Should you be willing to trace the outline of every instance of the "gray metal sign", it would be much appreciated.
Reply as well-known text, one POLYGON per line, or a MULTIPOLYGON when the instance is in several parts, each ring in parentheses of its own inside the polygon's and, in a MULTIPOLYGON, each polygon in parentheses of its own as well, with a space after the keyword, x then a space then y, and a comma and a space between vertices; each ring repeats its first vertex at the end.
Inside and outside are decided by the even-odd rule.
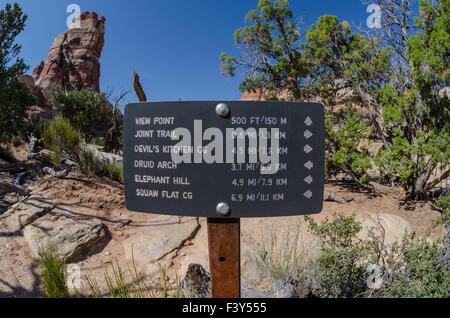
POLYGON ((323 206, 325 151, 324 107, 320 104, 310 103, 235 101, 227 102, 202 101, 198 102, 158 102, 129 104, 125 108, 123 151, 124 155, 124 177, 126 205, 129 210, 148 213, 217 218, 272 217, 320 213, 323 206))

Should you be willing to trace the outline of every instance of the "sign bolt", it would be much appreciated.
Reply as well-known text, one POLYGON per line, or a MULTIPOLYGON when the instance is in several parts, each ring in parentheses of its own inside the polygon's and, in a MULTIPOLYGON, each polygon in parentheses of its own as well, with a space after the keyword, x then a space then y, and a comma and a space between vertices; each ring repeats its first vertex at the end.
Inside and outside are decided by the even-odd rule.
POLYGON ((222 216, 228 216, 230 214, 231 210, 230 206, 226 203, 222 202, 218 204, 216 208, 217 213, 222 216))
POLYGON ((216 111, 217 115, 224 118, 228 116, 230 112, 230 109, 227 104, 223 103, 221 103, 216 106, 216 111))

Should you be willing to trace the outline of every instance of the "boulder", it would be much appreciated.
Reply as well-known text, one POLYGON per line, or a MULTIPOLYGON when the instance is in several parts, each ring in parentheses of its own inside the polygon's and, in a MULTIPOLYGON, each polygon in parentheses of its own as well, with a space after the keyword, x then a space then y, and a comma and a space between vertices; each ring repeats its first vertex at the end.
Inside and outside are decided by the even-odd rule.
POLYGON ((369 214, 357 218, 357 221, 361 222, 362 228, 361 232, 358 235, 359 238, 364 239, 370 238, 370 231, 377 237, 381 237, 383 234, 383 228, 385 237, 384 241, 387 246, 391 246, 396 242, 400 242, 403 238, 405 234, 412 232, 412 228, 409 222, 399 216, 391 214, 383 214, 367 213, 369 214))
POLYGON ((41 218, 24 228, 24 237, 29 247, 35 256, 38 257, 41 251, 50 252, 70 263, 77 260, 81 256, 83 256, 93 252, 106 237, 106 231, 103 224, 98 219, 93 219, 75 220, 69 215, 51 213, 41 218))
POLYGON ((243 242, 241 242, 241 265, 242 279, 244 283, 251 286, 258 285, 264 279, 266 275, 264 271, 263 264, 264 251, 255 244, 251 244, 243 242))
POLYGON ((170 216, 168 217, 163 217, 158 221, 151 225, 139 228, 139 231, 127 238, 123 244, 127 260, 134 261, 141 263, 149 263, 157 261, 173 251, 182 247, 186 241, 192 239, 197 232, 200 226, 197 219, 193 218, 186 219, 182 219, 179 224, 179 217, 170 216))
POLYGON ((5 218, 6 222, 10 227, 16 231, 22 230, 26 226, 30 224, 47 213, 54 209, 56 205, 47 198, 40 196, 32 196, 12 206, 6 213, 5 218))
POLYGON ((195 237, 192 241, 193 245, 188 247, 184 249, 182 254, 179 258, 180 265, 179 267, 178 274, 179 278, 184 276, 188 270, 190 264, 198 264, 202 266, 207 271, 209 271, 209 263, 208 244, 207 229, 206 222, 202 222, 201 226, 197 233, 195 237))

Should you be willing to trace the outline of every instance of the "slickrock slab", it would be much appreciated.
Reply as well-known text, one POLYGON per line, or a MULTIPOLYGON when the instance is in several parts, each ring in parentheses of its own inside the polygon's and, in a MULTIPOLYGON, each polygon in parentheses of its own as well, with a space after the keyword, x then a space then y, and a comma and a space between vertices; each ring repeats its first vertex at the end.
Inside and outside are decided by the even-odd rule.
POLYGON ((8 225, 13 229, 17 231, 22 229, 44 215, 52 210, 56 205, 47 198, 40 196, 32 196, 12 206, 6 213, 5 219, 8 225))
POLYGON ((24 237, 29 247, 35 256, 39 257, 41 251, 51 252, 62 259, 71 262, 75 260, 80 256, 92 252, 102 240, 106 238, 106 232, 103 224, 99 220, 94 219, 79 221, 65 215, 49 215, 41 218, 24 228, 24 237))
POLYGON ((134 256, 134 260, 138 262, 148 263, 159 260, 171 252, 183 246, 184 242, 192 238, 197 232, 200 226, 197 219, 182 219, 180 224, 178 221, 178 217, 168 217, 152 225, 139 228, 139 231, 125 240, 123 244, 127 260, 132 261, 134 256))

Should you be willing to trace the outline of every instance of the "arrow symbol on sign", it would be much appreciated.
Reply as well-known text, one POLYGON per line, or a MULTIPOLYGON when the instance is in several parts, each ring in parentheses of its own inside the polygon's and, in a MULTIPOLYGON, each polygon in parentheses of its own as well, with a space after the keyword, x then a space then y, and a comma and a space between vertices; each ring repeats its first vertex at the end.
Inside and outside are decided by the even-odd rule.
POLYGON ((307 169, 311 170, 314 166, 312 162, 310 161, 309 161, 304 165, 307 169))
POLYGON ((308 190, 308 191, 304 193, 304 195, 307 199, 311 199, 313 195, 312 191, 308 190))
POLYGON ((314 135, 308 130, 306 130, 304 134, 305 138, 308 139, 312 137, 314 135))
POLYGON ((305 124, 308 126, 312 126, 313 122, 309 116, 308 116, 305 121, 305 124))
POLYGON ((311 176, 309 176, 305 178, 304 181, 309 184, 313 183, 313 177, 311 176))
POLYGON ((304 147, 304 149, 305 153, 309 154, 312 150, 313 152, 313 148, 311 146, 307 145, 304 147))

